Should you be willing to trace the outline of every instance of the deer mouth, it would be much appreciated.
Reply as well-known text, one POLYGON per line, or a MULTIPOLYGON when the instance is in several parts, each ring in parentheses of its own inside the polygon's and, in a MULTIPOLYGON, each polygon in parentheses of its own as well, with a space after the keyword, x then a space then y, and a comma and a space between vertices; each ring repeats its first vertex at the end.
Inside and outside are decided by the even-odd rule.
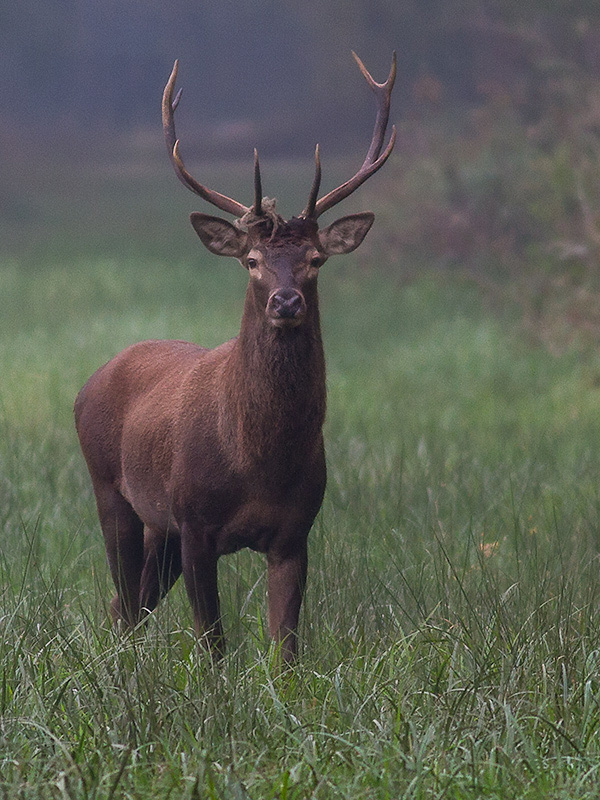
POLYGON ((303 320, 296 317, 294 318, 276 318, 270 317, 270 322, 272 326, 280 330, 285 329, 289 329, 298 327, 302 322, 303 320))

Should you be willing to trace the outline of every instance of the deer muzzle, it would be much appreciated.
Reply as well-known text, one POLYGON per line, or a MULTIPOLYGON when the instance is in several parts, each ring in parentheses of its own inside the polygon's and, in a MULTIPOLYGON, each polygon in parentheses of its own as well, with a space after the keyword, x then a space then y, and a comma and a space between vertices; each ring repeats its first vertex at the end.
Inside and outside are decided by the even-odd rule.
POLYGON ((302 322, 306 313, 306 302, 302 293, 295 289, 287 288, 281 288, 274 291, 270 296, 267 305, 266 312, 273 325, 277 327, 294 327, 302 322))

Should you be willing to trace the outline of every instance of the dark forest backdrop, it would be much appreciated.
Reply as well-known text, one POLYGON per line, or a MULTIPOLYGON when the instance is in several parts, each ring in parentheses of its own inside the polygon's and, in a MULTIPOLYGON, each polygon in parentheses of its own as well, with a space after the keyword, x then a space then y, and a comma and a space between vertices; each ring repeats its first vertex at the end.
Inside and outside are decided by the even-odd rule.
POLYGON ((600 8, 591 0, 517 3, 513 0, 414 0, 335 0, 295 3, 258 0, 203 3, 181 0, 165 3, 154 0, 58 0, 3 3, 0 12, 0 86, 3 123, 81 128, 129 129, 155 122, 158 97, 175 56, 183 60, 189 111, 203 121, 246 121, 284 135, 284 140, 275 137, 267 146, 292 147, 294 130, 307 121, 338 131, 338 120, 352 127, 363 111, 350 102, 357 84, 349 70, 349 50, 357 50, 375 71, 387 69, 389 51, 398 50, 400 78, 396 105, 397 114, 404 115, 428 102, 453 107, 481 104, 494 92, 505 91, 529 121, 538 120, 548 80, 572 72, 600 75, 600 8))
POLYGON ((150 178, 167 170, 158 115, 161 92, 175 57, 181 60, 180 85, 185 86, 180 122, 185 160, 209 165, 229 159, 247 162, 255 145, 265 159, 302 159, 307 180, 315 141, 322 143, 327 180, 335 180, 335 159, 355 162, 372 125, 372 104, 349 52, 356 49, 379 80, 386 76, 392 49, 398 51, 399 73, 392 114, 399 127, 399 142, 388 170, 363 190, 386 222, 375 261, 406 278, 425 269, 450 270, 475 282, 494 303, 515 304, 528 331, 557 348, 600 339, 600 195, 598 175, 600 116, 600 5, 593 0, 454 0, 329 0, 325 3, 222 0, 218 3, 98 0, 25 0, 0 6, 0 161, 0 234, 4 250, 47 249, 57 229, 57 197, 71 204, 69 241, 95 242, 100 249, 119 251, 124 215, 113 210, 117 196, 125 202, 124 187, 112 187, 113 197, 102 206, 99 199, 106 175, 129 174, 128 216, 152 248, 160 247, 155 232, 169 221, 143 203, 166 184, 150 178), (100 230, 117 237, 114 246, 98 239, 100 230), (147 178, 134 191, 132 176, 147 178))

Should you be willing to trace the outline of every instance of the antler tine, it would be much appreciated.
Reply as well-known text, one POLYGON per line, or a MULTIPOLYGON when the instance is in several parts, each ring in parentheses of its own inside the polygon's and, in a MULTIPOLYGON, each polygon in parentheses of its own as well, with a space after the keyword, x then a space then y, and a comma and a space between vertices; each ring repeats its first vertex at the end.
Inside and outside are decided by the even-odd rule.
POLYGON ((388 79, 383 83, 376 83, 357 54, 353 51, 351 52, 361 72, 378 99, 378 107, 371 145, 362 166, 367 166, 377 159, 380 155, 389 118, 391 95, 397 73, 397 62, 396 51, 393 51, 392 62, 388 79))
POLYGON ((175 60, 171 74, 163 92, 162 105, 162 112, 163 130, 168 153, 171 159, 176 140, 174 122, 174 112, 178 105, 182 94, 182 89, 179 90, 174 100, 173 94, 178 72, 178 60, 175 60))
POLYGON ((223 211, 241 217, 250 210, 248 207, 220 193, 206 187, 195 180, 186 169, 179 152, 179 141, 176 136, 174 121, 174 113, 179 103, 182 92, 181 88, 173 99, 173 94, 178 72, 178 60, 176 60, 172 71, 164 90, 162 102, 162 115, 164 136, 170 158, 178 178, 186 187, 223 211))
POLYGON ((393 126, 390 140, 383 154, 374 162, 365 168, 364 166, 350 179, 336 189, 331 191, 317 202, 313 216, 315 219, 350 195, 372 175, 381 168, 387 160, 391 153, 395 144, 396 136, 396 128, 393 126))
POLYGON ((392 90, 395 81, 397 65, 396 54, 394 50, 389 76, 384 83, 377 83, 372 77, 359 57, 353 52, 354 57, 361 72, 376 96, 377 104, 377 113, 371 142, 364 161, 356 174, 350 179, 320 199, 315 201, 311 212, 312 189, 311 198, 303 215, 315 219, 351 194, 386 162, 393 149, 396 138, 396 129, 393 125, 391 136, 385 150, 381 153, 389 117, 392 90))
POLYGON ((255 147, 254 152, 254 198, 253 212, 255 216, 262 216, 262 186, 258 153, 257 149, 255 147))
POLYGON ((318 196, 321 180, 321 174, 322 176, 320 157, 319 144, 317 144, 315 150, 315 174, 309 196, 309 199, 306 207, 302 214, 306 218, 313 217, 318 196))

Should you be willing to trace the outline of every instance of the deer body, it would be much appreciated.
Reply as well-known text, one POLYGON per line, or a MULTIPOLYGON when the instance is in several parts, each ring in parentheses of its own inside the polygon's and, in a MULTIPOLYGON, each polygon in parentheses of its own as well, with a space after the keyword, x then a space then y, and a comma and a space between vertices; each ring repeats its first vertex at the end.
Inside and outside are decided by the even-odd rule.
MULTIPOLYGON (((320 212, 339 200, 339 189, 317 202, 320 167, 317 150, 317 173, 306 211, 288 222, 263 206, 259 168, 255 158, 255 203, 250 209, 205 188, 190 177, 180 159, 173 126, 175 67, 162 100, 167 142, 178 176, 192 189, 223 210, 242 216, 235 226, 221 218, 195 213, 190 220, 205 246, 213 253, 235 257, 248 269, 249 279, 239 336, 210 351, 182 341, 150 341, 132 345, 98 370, 81 390, 74 405, 77 430, 93 484, 111 572, 117 591, 111 605, 113 617, 131 627, 152 610, 182 573, 193 610, 196 631, 220 654, 224 646, 217 586, 217 559, 245 546, 267 555, 270 634, 281 643, 284 660, 296 656, 296 629, 306 579, 308 534, 323 499, 326 477, 322 428, 325 415, 325 364, 320 329, 317 287, 318 271, 329 255, 351 252, 360 244, 374 220, 369 212, 341 218, 322 231, 315 221, 320 212)), ((369 164, 356 174, 363 180, 385 161, 394 142, 379 156, 388 117, 386 113, 377 148, 371 145, 369 164)), ((389 99, 394 70, 385 84, 372 84, 389 99)))
MULTIPOLYGON (((318 468, 318 483, 322 484, 323 447, 321 429, 325 408, 324 370, 318 376, 306 375, 306 385, 294 387, 292 381, 300 383, 297 372, 288 383, 289 395, 274 405, 268 382, 284 381, 289 364, 267 363, 268 351, 263 353, 262 373, 255 383, 253 375, 245 385, 238 377, 239 338, 210 351, 183 342, 151 341, 132 346, 95 373, 79 395, 76 404, 77 423, 96 476, 108 479, 148 527, 180 533, 183 521, 194 518, 225 530, 214 539, 219 554, 233 551, 229 531, 248 502, 255 509, 268 497, 268 507, 276 507, 293 494, 307 467, 318 468)), ((249 546, 254 542, 248 530, 245 537, 249 546)))

